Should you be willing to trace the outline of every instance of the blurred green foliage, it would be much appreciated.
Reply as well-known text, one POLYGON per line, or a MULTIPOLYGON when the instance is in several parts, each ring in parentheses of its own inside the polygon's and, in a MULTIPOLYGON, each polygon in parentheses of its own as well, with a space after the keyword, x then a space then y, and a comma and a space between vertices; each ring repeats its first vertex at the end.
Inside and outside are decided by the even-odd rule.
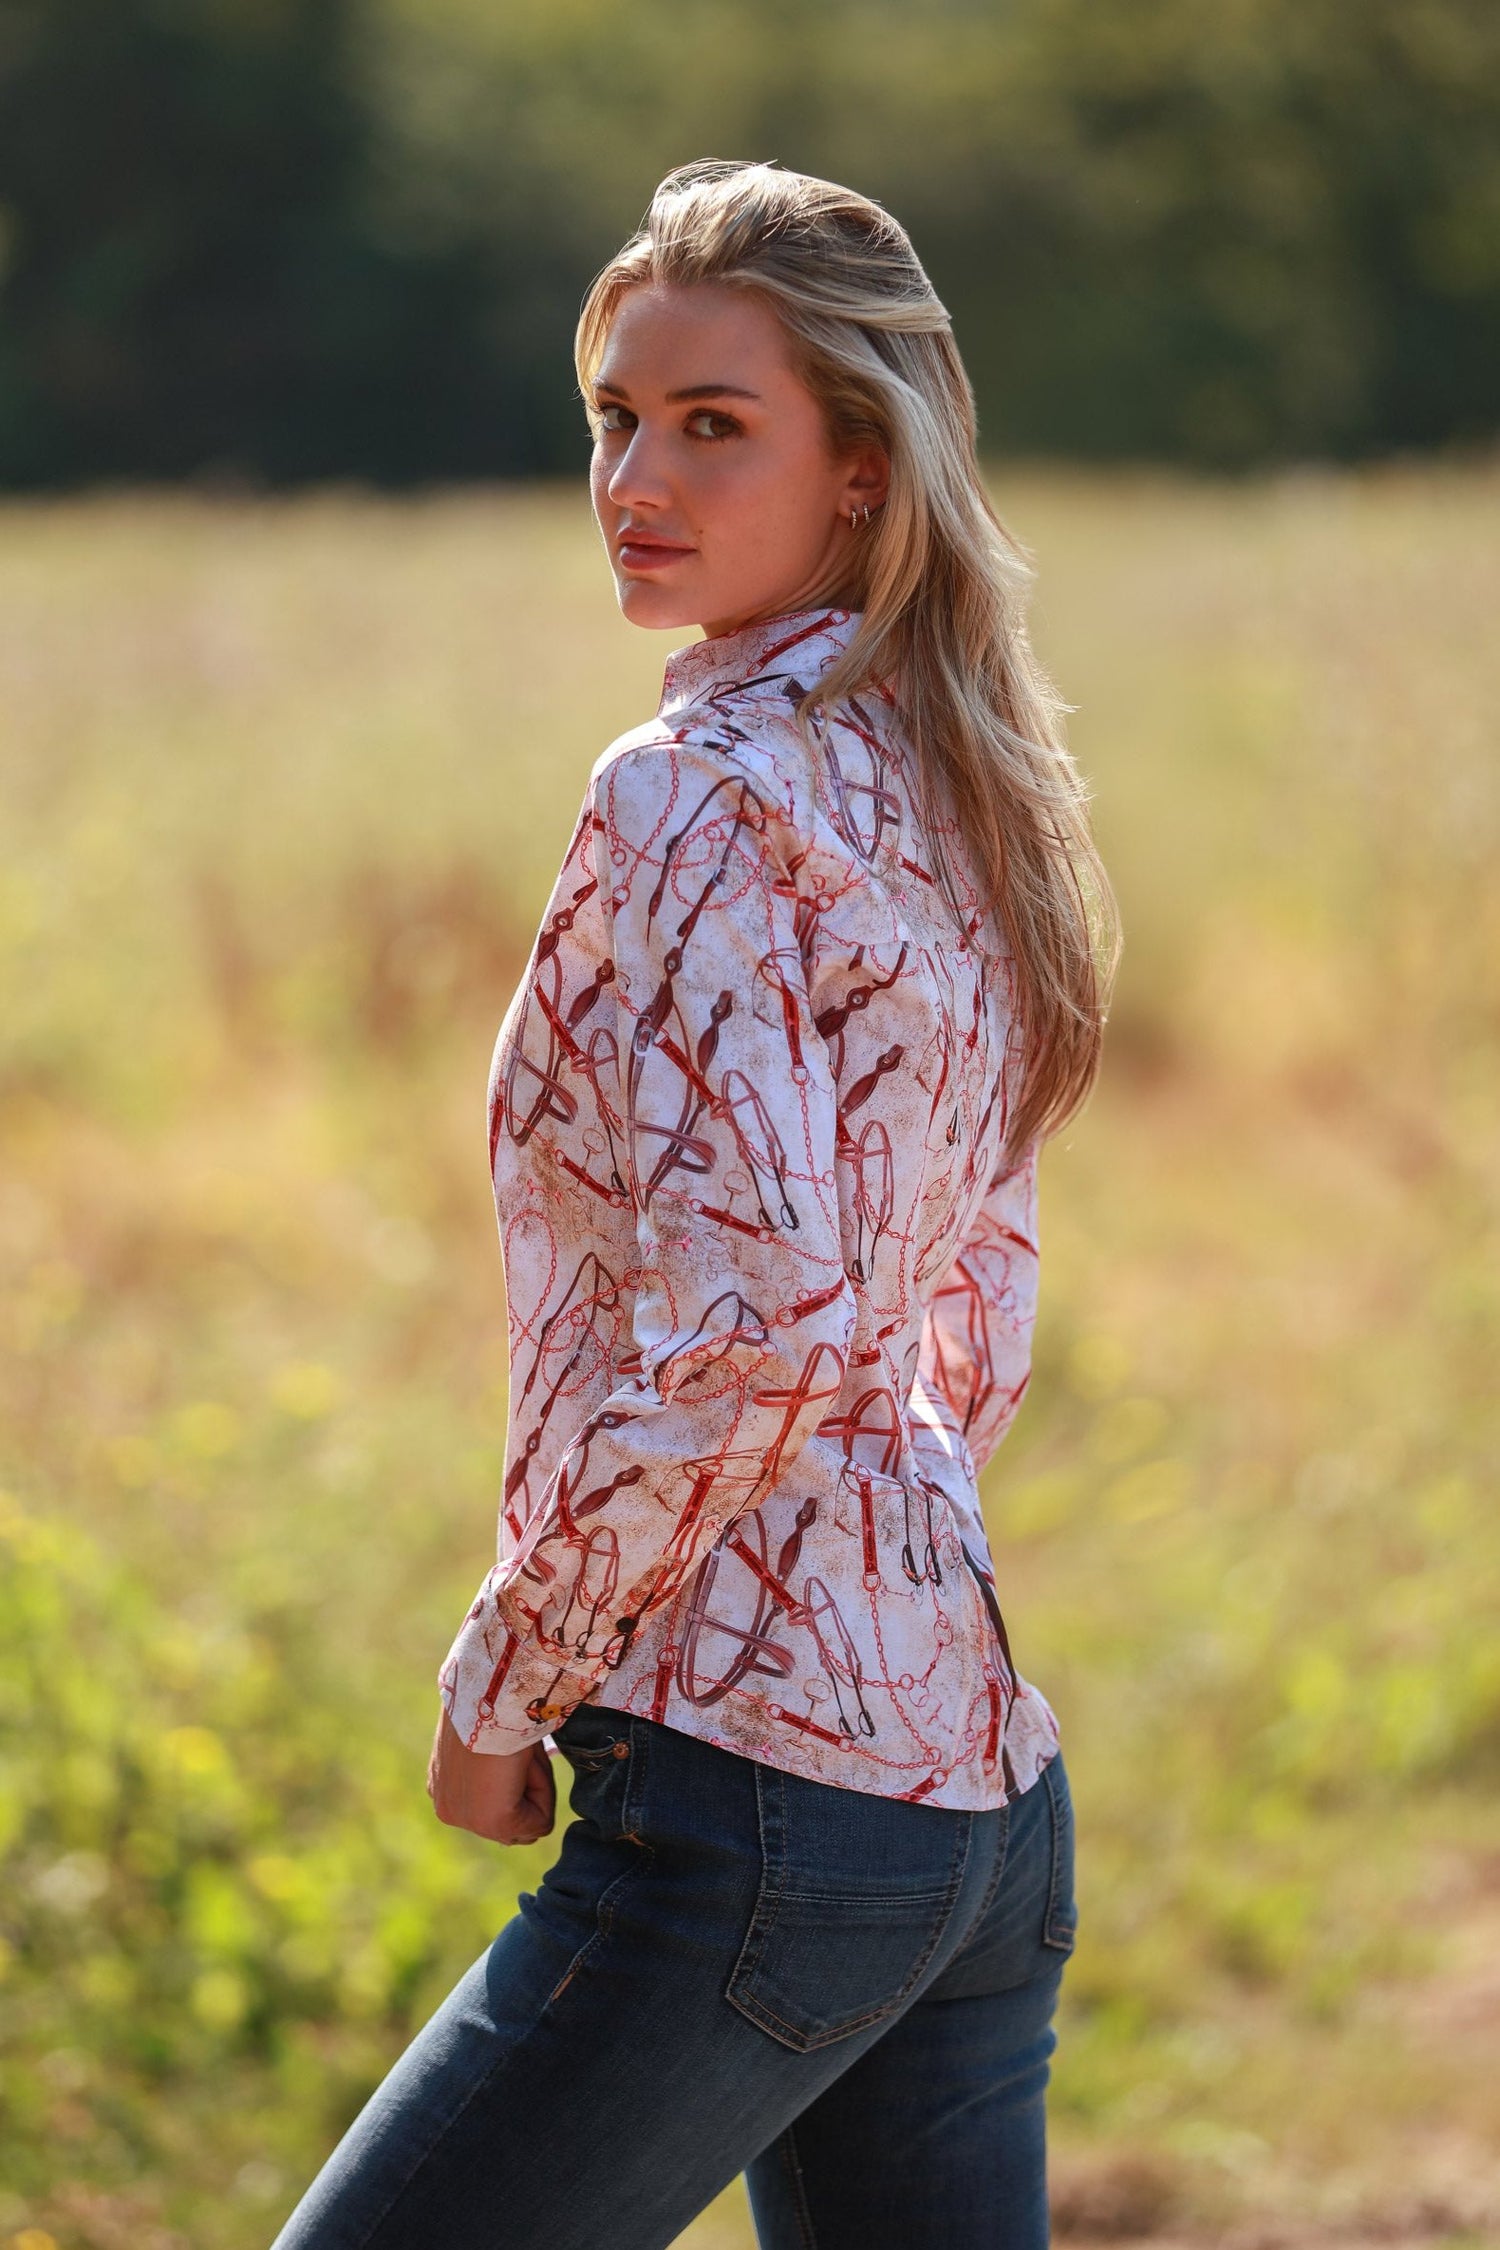
MULTIPOLYGON (((393 501, 328 494, 229 505, 167 495, 0 509, 0 1487, 0 2242, 32 2250, 247 2250, 265 2242, 357 2104, 549 1858, 500 1852, 436 1825, 422 1787, 441 1657, 492 1553, 504 1434, 505 1314, 482 1122, 489 1050, 600 747, 655 706, 666 642, 616 615, 582 488, 393 501)), ((1098 1096, 1046 1155, 1037 1377, 985 1495, 1016 1660, 1059 1710, 1078 1809, 1081 1934, 1068 1978, 1052 2109, 1060 2222, 1080 2233, 1254 2227, 1483 2238, 1500 2217, 1489 2024, 1500 1859, 1496 1360, 1500 1352, 1500 785, 1490 743, 1500 684, 1495 476, 1409 469, 1209 484, 1163 476, 1005 473, 995 499, 1041 564, 1034 632, 1067 694, 1128 941, 1098 1096)))
MULTIPOLYGON (((200 2115, 182 2109, 179 2090, 209 2080, 215 2090, 213 2172, 253 2206, 277 2155, 302 2161, 309 2120, 330 2133, 354 2113, 394 2031, 421 2020, 446 1990, 455 1949, 478 1953, 513 1903, 521 1865, 485 1867, 435 1824, 411 1818, 412 1745, 354 1720, 304 1623, 245 1608, 211 1623, 165 1612, 128 1570, 73 1527, 34 1521, 7 1498, 0 1521, 0 1723, 4 1729, 0 1834, 6 1870, 7 2047, 0 2069, 7 2191, 14 2198, 149 2170, 204 2175, 200 2115)), ((210 1455, 230 1441, 225 1410, 196 1407, 178 1417, 188 1444, 210 1455)))
POLYGON ((1500 359, 1500 18, 1489 0, 1140 0, 1126 10, 1075 0, 758 0, 566 0, 9 0, 0 41, 0 484, 27 486, 200 473, 285 481, 355 475, 390 481, 576 470, 586 437, 567 373, 572 325, 587 278, 631 230, 664 171, 700 155, 761 156, 845 180, 884 200, 905 222, 955 316, 993 454, 1179 459, 1220 468, 1492 440, 1500 359))

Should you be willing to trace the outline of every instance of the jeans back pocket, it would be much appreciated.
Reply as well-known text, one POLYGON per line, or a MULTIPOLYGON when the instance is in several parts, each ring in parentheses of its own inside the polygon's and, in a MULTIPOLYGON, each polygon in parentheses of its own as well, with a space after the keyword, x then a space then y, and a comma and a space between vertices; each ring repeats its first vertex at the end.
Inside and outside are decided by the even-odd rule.
POLYGON ((946 1933, 966 1872, 973 1815, 950 1808, 924 1806, 828 1784, 758 1763, 755 1767, 761 1859, 759 1884, 751 1922, 725 1991, 739 2011, 783 2044, 803 2052, 831 2043, 894 2013, 911 1992, 946 1933))

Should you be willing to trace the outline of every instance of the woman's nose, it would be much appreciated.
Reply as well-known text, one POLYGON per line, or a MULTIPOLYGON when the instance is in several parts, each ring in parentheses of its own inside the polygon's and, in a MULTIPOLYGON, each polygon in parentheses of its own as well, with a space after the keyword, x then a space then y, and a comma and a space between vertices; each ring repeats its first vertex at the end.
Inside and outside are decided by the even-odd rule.
POLYGON ((610 502, 621 507, 629 507, 643 502, 660 506, 671 500, 671 487, 660 447, 643 427, 638 425, 614 467, 606 487, 610 502))

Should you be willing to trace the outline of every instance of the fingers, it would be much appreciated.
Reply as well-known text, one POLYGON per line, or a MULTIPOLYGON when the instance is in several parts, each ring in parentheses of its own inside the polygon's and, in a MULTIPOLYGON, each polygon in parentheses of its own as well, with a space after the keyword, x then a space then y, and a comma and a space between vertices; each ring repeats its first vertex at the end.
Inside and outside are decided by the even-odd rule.
POLYGON ((437 1816, 444 1824, 464 1828, 492 1842, 528 1845, 549 1832, 554 1824, 556 1797, 550 1762, 537 1745, 514 1753, 494 1755, 471 1750, 457 1733, 446 1710, 441 1714, 428 1768, 427 1788, 437 1816))
POLYGON ((549 1832, 553 1824, 550 1818, 538 1815, 518 1815, 516 1823, 503 1834, 495 1836, 494 1840, 503 1844, 517 1846, 530 1844, 538 1841, 549 1832))
POLYGON ((531 1767, 528 1773, 525 1793, 528 1801, 535 1806, 544 1819, 543 1833, 551 1827, 555 1816, 556 1798, 556 1783, 551 1761, 542 1747, 538 1746, 533 1750, 531 1767))
POLYGON ((550 1760, 540 1746, 534 1746, 526 1769, 524 1791, 505 1826, 507 1831, 494 1840, 514 1844, 532 1843, 551 1832, 555 1822, 556 1786, 550 1760))
POLYGON ((508 1845, 524 1845, 538 1841, 553 1829, 553 1814, 526 1799, 509 1815, 498 1819, 493 1827, 484 1831, 493 1841, 508 1845))

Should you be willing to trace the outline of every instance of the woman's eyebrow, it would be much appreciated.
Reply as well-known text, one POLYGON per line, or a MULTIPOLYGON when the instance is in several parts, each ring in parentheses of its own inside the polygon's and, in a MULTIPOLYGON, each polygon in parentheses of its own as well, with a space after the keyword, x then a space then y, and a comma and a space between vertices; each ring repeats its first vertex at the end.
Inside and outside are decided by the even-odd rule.
POLYGON ((760 394, 741 386, 725 383, 704 383, 666 393, 669 404, 696 399, 727 396, 758 401, 760 394))
MULTIPOLYGON (((709 382, 676 389, 665 394, 668 402, 673 403, 724 396, 760 401, 761 395, 749 389, 729 383, 709 382)), ((593 386, 596 392, 608 395, 628 403, 628 393, 620 386, 597 379, 593 386)))

